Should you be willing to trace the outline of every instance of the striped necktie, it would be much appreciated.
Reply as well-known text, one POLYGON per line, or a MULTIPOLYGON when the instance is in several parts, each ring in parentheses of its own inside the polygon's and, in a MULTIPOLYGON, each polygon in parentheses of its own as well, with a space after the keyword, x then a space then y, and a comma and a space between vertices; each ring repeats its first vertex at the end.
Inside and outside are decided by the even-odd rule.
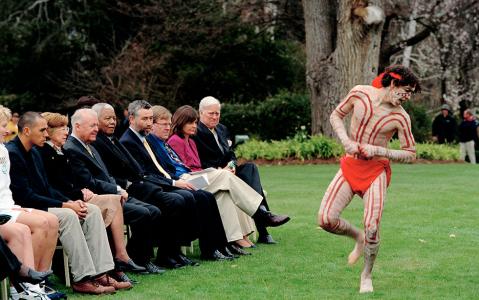
POLYGON ((171 179, 171 177, 162 167, 157 160, 151 148, 146 139, 143 140, 143 145, 144 145, 152 160, 157 168, 166 178, 171 179))

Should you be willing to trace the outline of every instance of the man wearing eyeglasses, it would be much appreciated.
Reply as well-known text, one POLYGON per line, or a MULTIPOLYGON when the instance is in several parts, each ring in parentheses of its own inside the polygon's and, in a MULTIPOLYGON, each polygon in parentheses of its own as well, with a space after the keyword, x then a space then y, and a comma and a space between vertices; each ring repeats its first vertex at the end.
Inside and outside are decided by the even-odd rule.
MULTIPOLYGON (((210 167, 227 169, 244 181, 263 197, 262 205, 264 209, 269 210, 261 183, 257 166, 253 163, 247 163, 240 165, 237 164, 237 159, 232 148, 232 142, 229 138, 228 128, 220 123, 221 106, 220 101, 213 97, 209 96, 201 100, 199 106, 200 122, 198 123, 196 136, 193 137, 196 143, 203 170, 210 167)), ((268 232, 266 227, 258 223, 256 225, 259 235, 257 243, 274 244, 277 243, 268 232)))

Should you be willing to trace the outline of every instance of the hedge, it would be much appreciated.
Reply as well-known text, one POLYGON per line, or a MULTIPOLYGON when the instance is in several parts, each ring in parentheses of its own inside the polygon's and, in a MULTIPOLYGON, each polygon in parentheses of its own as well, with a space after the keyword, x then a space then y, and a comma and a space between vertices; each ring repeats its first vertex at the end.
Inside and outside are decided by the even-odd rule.
MULTIPOLYGON (((239 158, 247 160, 263 159, 270 160, 296 159, 303 160, 340 158, 344 153, 343 147, 334 139, 322 136, 314 136, 305 138, 298 134, 293 138, 283 140, 266 142, 254 139, 238 146, 235 152, 239 158)), ((459 157, 458 145, 442 145, 426 143, 418 143, 416 147, 418 159, 446 161, 457 161, 459 157)), ((393 140, 389 146, 392 149, 399 149, 399 140, 393 140)))

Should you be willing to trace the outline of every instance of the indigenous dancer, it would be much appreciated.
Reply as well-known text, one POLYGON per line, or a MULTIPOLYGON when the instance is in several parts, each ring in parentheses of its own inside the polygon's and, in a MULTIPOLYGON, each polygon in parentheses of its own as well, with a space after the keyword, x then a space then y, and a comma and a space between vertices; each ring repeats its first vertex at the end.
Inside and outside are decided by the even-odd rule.
POLYGON ((356 244, 348 259, 348 263, 353 266, 364 252, 365 258, 365 264, 361 275, 360 288, 360 293, 373 292, 372 269, 379 247, 379 226, 386 194, 386 190, 391 178, 391 172, 389 160, 408 162, 414 160, 416 156, 414 139, 411 132, 410 118, 400 104, 410 99, 412 93, 420 92, 420 85, 416 76, 407 68, 399 65, 395 65, 388 68, 372 82, 372 86, 362 85, 355 86, 331 114, 330 121, 335 132, 346 150, 346 154, 340 161, 340 169, 329 186, 322 200, 318 216, 318 223, 325 230, 334 234, 345 235, 355 239, 356 244), (364 213, 363 217, 364 233, 339 216, 356 193, 364 200, 364 213), (401 150, 389 150, 386 145, 396 132, 401 143, 401 150), (351 123, 349 136, 346 130, 343 119, 351 113, 351 123))

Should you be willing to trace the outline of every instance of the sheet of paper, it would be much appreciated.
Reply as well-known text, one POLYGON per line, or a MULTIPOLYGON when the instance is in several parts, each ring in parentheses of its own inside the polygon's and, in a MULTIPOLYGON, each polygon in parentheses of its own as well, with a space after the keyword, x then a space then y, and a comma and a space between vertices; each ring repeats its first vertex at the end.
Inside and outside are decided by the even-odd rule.
POLYGON ((204 173, 203 175, 188 179, 187 182, 191 183, 196 189, 203 189, 209 185, 209 183, 206 175, 204 173))

